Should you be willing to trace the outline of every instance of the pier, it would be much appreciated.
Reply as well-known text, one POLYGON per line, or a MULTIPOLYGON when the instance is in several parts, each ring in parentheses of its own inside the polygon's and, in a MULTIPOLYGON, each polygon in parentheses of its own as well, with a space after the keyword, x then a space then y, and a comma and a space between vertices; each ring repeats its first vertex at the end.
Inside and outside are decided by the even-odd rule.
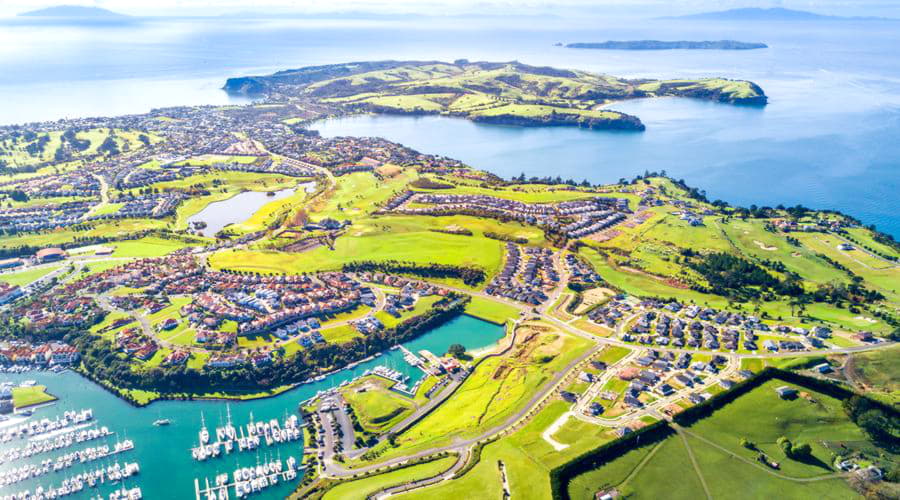
POLYGON ((77 430, 73 430, 53 438, 48 438, 30 442, 26 446, 11 448, 3 451, 0 455, 0 464, 8 463, 18 460, 23 460, 39 454, 46 453, 66 448, 82 443, 106 437, 114 434, 105 426, 98 428, 77 430))
MULTIPOLYGON (((140 468, 137 462, 121 464, 117 463, 105 468, 101 467, 93 471, 85 472, 69 478, 64 479, 58 487, 51 487, 45 488, 41 486, 37 487, 33 493, 29 490, 22 491, 12 494, 0 496, 0 500, 15 500, 25 498, 33 500, 39 500, 57 498, 81 492, 87 487, 93 488, 106 482, 115 482, 123 480, 139 473, 140 468)), ((140 489, 136 488, 128 491, 140 495, 140 489)), ((140 496, 119 496, 115 498, 140 498, 140 496)))
POLYGON ((298 467, 295 457, 289 457, 284 464, 281 459, 273 460, 251 467, 240 467, 234 470, 230 477, 228 473, 218 474, 211 485, 209 479, 205 477, 203 487, 198 478, 194 479, 195 500, 229 500, 232 493, 235 498, 244 498, 278 484, 279 480, 291 481, 297 478, 299 471, 303 470, 303 466, 298 467))
POLYGON ((231 423, 230 410, 225 426, 219 427, 215 430, 216 441, 209 443, 210 436, 204 424, 199 433, 200 437, 200 444, 191 449, 191 455, 196 461, 201 461, 222 456, 222 451, 229 454, 237 448, 237 452, 252 451, 257 449, 263 444, 270 446, 277 444, 296 441, 302 438, 302 433, 299 418, 295 415, 287 416, 281 424, 277 419, 272 419, 267 422, 253 422, 251 417, 251 421, 245 426, 236 427, 231 423))
POLYGON ((6 486, 69 468, 77 464, 83 464, 98 460, 134 449, 133 441, 126 440, 121 442, 117 442, 111 450, 107 445, 89 448, 69 453, 58 457, 54 460, 47 459, 40 464, 28 464, 0 473, 0 487, 6 486))

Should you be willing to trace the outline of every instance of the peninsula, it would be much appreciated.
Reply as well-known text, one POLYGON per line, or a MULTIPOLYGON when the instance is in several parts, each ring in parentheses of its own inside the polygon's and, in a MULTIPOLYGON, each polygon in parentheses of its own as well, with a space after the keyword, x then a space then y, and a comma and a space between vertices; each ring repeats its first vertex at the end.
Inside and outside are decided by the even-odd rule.
POLYGON ((435 114, 464 118, 478 122, 522 126, 575 126, 594 129, 644 130, 645 126, 638 117, 608 109, 609 105, 626 100, 667 96, 698 98, 733 104, 765 105, 768 99, 762 89, 753 82, 717 78, 668 80, 626 79, 581 71, 532 66, 517 62, 474 62, 458 60, 451 63, 436 61, 386 61, 353 63, 310 67, 280 72, 267 76, 229 78, 223 88, 230 93, 262 97, 274 102, 315 102, 335 114, 367 113, 404 114, 435 114))
POLYGON ((565 48, 586 49, 627 50, 672 50, 676 49, 691 50, 747 50, 767 48, 767 44, 744 42, 729 40, 707 41, 670 41, 648 40, 636 40, 634 41, 579 42, 566 44, 565 48))

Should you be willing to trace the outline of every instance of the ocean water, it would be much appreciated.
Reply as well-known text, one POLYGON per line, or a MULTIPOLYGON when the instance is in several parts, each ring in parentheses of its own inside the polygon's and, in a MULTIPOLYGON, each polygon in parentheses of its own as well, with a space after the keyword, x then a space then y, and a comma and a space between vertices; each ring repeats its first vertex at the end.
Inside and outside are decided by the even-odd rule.
POLYGON ((425 152, 451 155, 504 176, 524 173, 612 181, 648 170, 663 170, 707 191, 710 197, 746 205, 802 204, 845 211, 900 237, 898 207, 900 132, 900 22, 757 23, 617 20, 598 17, 584 21, 511 19, 389 20, 136 19, 121 23, 66 25, 44 21, 0 20, 0 123, 18 123, 71 116, 134 113, 169 105, 242 103, 219 90, 227 77, 309 65, 373 59, 508 60, 609 73, 629 77, 687 77, 718 76, 754 80, 771 96, 769 106, 756 109, 677 99, 625 102, 612 108, 638 115, 649 127, 643 135, 561 129, 527 130, 482 126, 437 119, 359 119, 323 125, 326 133, 363 133, 401 140, 425 152), (731 39, 766 42, 771 48, 751 51, 605 51, 564 49, 555 42, 643 39, 731 39))

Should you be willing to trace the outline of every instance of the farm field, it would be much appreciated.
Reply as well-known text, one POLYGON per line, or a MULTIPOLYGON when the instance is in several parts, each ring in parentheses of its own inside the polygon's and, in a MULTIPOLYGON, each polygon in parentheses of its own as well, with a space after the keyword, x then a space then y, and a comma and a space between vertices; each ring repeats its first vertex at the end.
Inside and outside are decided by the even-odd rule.
POLYGON ((840 401, 820 393, 800 388, 800 397, 792 400, 781 399, 775 392, 776 387, 790 384, 777 380, 770 380, 717 411, 712 415, 659 442, 634 449, 594 470, 576 477, 569 485, 569 492, 573 499, 589 499, 599 490, 613 488, 632 498, 656 498, 675 495, 680 498, 703 497, 705 488, 715 498, 759 498, 775 496, 782 498, 853 498, 855 494, 831 466, 831 446, 843 443, 867 442, 865 435, 844 413, 840 401), (811 458, 803 461, 786 458, 776 442, 783 435, 795 443, 808 443, 812 448, 811 458), (741 446, 742 437, 753 443, 772 460, 781 464, 776 472, 756 461, 757 452, 741 446), (680 485, 676 492, 667 494, 661 488, 674 482, 680 485), (692 463, 691 454, 696 462, 696 468, 692 463))
POLYGON ((856 373, 864 385, 863 389, 877 396, 886 399, 893 404, 900 402, 900 346, 868 352, 853 354, 853 366, 856 373))

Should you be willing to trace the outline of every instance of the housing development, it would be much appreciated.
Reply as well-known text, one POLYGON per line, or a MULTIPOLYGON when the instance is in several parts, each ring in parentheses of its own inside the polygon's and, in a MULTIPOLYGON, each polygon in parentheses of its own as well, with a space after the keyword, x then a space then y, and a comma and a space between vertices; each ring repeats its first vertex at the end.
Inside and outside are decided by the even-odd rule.
MULTIPOLYGON (((513 126, 571 126, 639 132, 644 126, 637 117, 600 108, 612 102, 663 96, 762 106, 767 97, 753 82, 725 80, 632 80, 524 64, 457 61, 452 63, 388 61, 314 67, 228 81, 226 89, 255 96, 253 105, 163 108, 142 115, 69 119, 0 128, 0 369, 11 374, 34 369, 73 372, 153 417, 154 427, 172 426, 172 463, 199 469, 193 482, 172 484, 173 497, 222 498, 269 495, 287 482, 297 498, 491 498, 719 497, 744 487, 738 498, 889 498, 898 492, 897 345, 900 328, 900 244, 847 214, 798 207, 736 207, 658 171, 604 185, 553 176, 504 179, 463 162, 373 137, 323 137, 316 129, 319 119, 363 113, 441 115, 513 126), (161 414, 178 404, 196 404, 197 418, 170 421, 161 414), (254 401, 267 401, 269 415, 232 416, 254 401)), ((17 467, 0 498, 46 498, 50 476, 14 443, 36 432, 26 426, 10 432, 1 464, 17 467)), ((0 392, 0 410, 26 422, 25 408, 50 402, 28 384, 0 392), (14 405, 14 390, 32 395, 38 403, 14 405)), ((90 493, 114 467, 67 476, 52 492, 90 493)), ((115 469, 129 498, 142 478, 138 464, 115 469)), ((68 393, 57 404, 74 412, 78 395, 68 393)), ((58 431, 60 447, 75 446, 75 438, 58 431)), ((120 443, 100 455, 133 453, 120 443)))

